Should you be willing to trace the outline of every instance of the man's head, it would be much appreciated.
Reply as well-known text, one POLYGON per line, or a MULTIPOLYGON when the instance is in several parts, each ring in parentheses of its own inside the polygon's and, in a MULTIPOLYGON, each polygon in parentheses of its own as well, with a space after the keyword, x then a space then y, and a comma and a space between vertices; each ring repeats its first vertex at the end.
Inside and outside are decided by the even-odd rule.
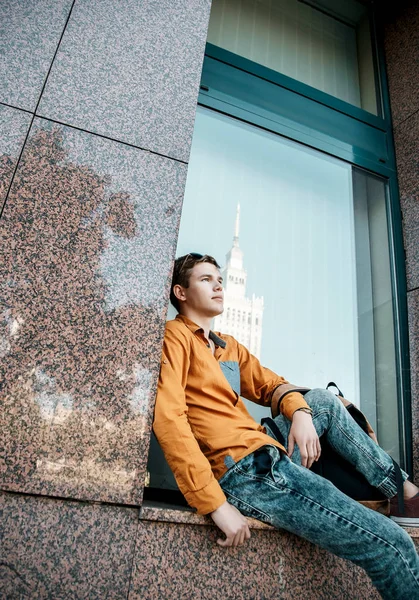
POLYGON ((206 311, 214 312, 214 316, 221 313, 223 308, 223 302, 222 279, 217 261, 211 256, 194 253, 190 253, 176 259, 175 262, 170 294, 170 300, 177 311, 183 313, 187 306, 206 311))

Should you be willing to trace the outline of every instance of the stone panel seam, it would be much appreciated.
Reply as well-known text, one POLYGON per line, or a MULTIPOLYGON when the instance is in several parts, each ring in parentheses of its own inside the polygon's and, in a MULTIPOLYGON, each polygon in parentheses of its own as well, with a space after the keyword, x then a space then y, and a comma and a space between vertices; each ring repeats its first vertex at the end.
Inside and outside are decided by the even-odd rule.
POLYGON ((36 115, 38 107, 45 89, 46 84, 48 80, 51 70, 55 60, 63 38, 65 32, 73 10, 76 0, 73 0, 65 23, 59 40, 44 81, 37 103, 34 110, 34 114, 36 115))
MULTIPOLYGON (((111 137, 106 136, 65 123, 34 114, 29 111, 25 110, 25 112, 33 115, 26 136, 13 172, 13 174, 7 191, 3 205, 0 210, 0 220, 1 220, 15 176, 21 160, 34 120, 37 118, 66 127, 101 138, 126 146, 134 148, 179 163, 188 166, 189 163, 180 159, 159 153, 152 150, 121 141, 111 137)), ((12 106, 10 107, 16 110, 24 110, 12 106)), ((6 104, 5 104, 5 106, 11 106, 6 104)))
POLYGON ((129 578, 128 585, 126 600, 130 600, 129 599, 131 595, 131 590, 134 572, 135 566, 135 558, 136 558, 138 542, 140 533, 139 530, 141 521, 140 516, 140 511, 139 514, 139 518, 137 524, 135 540, 132 555, 131 565, 129 578))
POLYGON ((166 159, 186 165, 190 164, 187 161, 157 152, 150 149, 139 146, 114 138, 85 129, 60 121, 43 116, 39 114, 36 114, 35 117, 62 126, 66 127, 97 137, 111 141, 122 145, 140 150, 166 159))
MULTIPOLYGON (((33 115, 31 122, 30 122, 28 130, 17 161, 7 191, 3 205, 0 210, 0 221, 1 219, 7 203, 9 194, 13 184, 17 170, 20 164, 21 158, 25 148, 34 120, 36 113, 50 73, 55 59, 61 43, 63 36, 68 24, 74 5, 76 0, 73 0, 65 23, 59 40, 53 57, 52 59, 39 96, 34 112, 28 111, 27 110, 23 111, 33 115)), ((22 108, 17 110, 23 110, 22 108)))
POLYGON ((402 125, 412 117, 416 115, 419 111, 419 107, 418 109, 414 111, 404 119, 401 121, 396 125, 394 125, 393 130, 395 131, 402 125))
POLYGON ((2 487, 0 489, 0 495, 2 494, 10 496, 19 496, 66 502, 76 503, 91 506, 96 505, 120 508, 124 508, 130 510, 137 510, 139 519, 140 519, 139 515, 140 513, 141 505, 107 501, 97 501, 67 496, 57 496, 45 494, 41 494, 24 491, 20 492, 2 487))
POLYGON ((0 101, 0 105, 5 106, 12 109, 27 113, 32 115, 34 114, 33 111, 19 107, 3 102, 0 101))

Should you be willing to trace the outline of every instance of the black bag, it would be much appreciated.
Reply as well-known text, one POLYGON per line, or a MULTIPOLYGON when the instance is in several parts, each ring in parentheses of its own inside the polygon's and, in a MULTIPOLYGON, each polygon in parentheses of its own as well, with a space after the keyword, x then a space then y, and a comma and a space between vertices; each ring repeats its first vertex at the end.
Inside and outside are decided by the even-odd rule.
MULTIPOLYGON (((389 515, 389 500, 376 488, 370 485, 363 475, 359 472, 346 460, 338 454, 334 450, 328 443, 325 434, 319 438, 322 451, 319 460, 313 463, 310 470, 332 482, 337 488, 348 496, 368 507, 385 515, 389 515)), ((352 417, 365 433, 378 443, 375 433, 362 412, 355 406, 344 398, 343 394, 334 382, 330 382, 325 388, 334 387, 338 390, 337 397, 341 400, 352 417)), ((279 387, 271 406, 271 411, 274 418, 280 413, 279 409, 282 399, 289 393, 297 391, 304 394, 310 389, 287 384, 279 387)), ((262 420, 262 424, 266 424, 270 429, 279 443, 285 446, 285 441, 273 418, 267 417, 262 420)), ((402 486, 403 480, 399 466, 393 461, 396 472, 396 476, 399 493, 398 497, 403 498, 402 486)))

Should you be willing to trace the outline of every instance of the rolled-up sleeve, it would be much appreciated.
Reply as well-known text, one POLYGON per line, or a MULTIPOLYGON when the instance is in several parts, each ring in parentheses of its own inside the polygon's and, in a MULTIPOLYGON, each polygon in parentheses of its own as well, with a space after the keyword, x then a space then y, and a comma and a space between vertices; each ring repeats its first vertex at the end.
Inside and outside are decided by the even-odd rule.
MULTIPOLYGON (((289 383, 286 379, 267 368, 262 366, 257 358, 248 351, 246 347, 236 342, 238 347, 238 351, 240 370, 241 395, 252 401, 265 406, 270 406, 273 394, 276 388, 283 384, 289 383)), ((297 392, 292 392, 287 394, 281 403, 280 410, 290 421, 294 412, 300 408, 308 408, 308 405, 301 393, 297 392)))
POLYGON ((189 424, 188 417, 188 410, 185 393, 190 359, 190 341, 178 331, 172 331, 169 326, 166 331, 163 347, 162 358, 156 402, 153 429, 165 455, 167 461, 173 472, 178 485, 189 505, 197 509, 200 514, 207 514, 217 509, 225 502, 226 498, 218 482, 213 475, 209 461, 202 452, 189 424))

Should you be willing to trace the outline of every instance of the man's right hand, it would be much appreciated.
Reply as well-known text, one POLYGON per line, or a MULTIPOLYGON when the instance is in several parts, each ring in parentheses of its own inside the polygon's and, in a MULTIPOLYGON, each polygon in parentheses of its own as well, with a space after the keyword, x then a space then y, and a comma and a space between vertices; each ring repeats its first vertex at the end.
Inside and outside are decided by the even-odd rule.
POLYGON ((232 505, 226 501, 217 509, 211 513, 211 517, 216 525, 217 525, 226 536, 225 540, 220 538, 216 541, 220 546, 227 547, 231 546, 235 547, 243 544, 245 540, 250 538, 250 530, 246 518, 232 505))

